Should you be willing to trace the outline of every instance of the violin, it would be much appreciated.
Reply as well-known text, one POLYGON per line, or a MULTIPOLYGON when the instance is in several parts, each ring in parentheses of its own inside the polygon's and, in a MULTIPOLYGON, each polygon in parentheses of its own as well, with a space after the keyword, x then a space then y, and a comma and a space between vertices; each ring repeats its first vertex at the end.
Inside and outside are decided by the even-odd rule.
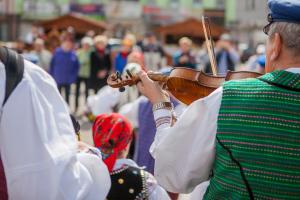
MULTIPOLYGON (((213 46, 211 34, 208 18, 202 17, 202 21, 205 38, 209 57, 213 74, 211 75, 207 74, 203 72, 187 68, 173 68, 169 74, 165 74, 154 72, 147 72, 148 77, 154 81, 160 82, 164 84, 164 88, 172 94, 176 98, 183 103, 188 105, 195 101, 199 99, 207 96, 220 86, 226 81, 233 80, 248 78, 255 78, 262 75, 262 74, 256 72, 242 71, 229 72, 224 76, 217 75, 216 59, 213 46)), ((125 90, 124 86, 131 86, 137 84, 139 78, 128 70, 127 69, 125 75, 122 75, 118 72, 109 76, 107 80, 108 85, 114 88, 120 88, 121 92, 125 90)))
MULTIPOLYGON (((229 71, 226 76, 215 76, 207 74, 203 72, 188 68, 173 68, 168 75, 162 73, 154 72, 148 72, 147 75, 151 80, 159 82, 163 84, 165 89, 170 92, 173 96, 184 104, 188 105, 195 101, 199 99, 207 96, 220 86, 226 81, 247 78, 255 78, 261 75, 260 73, 244 71, 234 72, 229 71)), ((115 73, 110 75, 107 80, 108 85, 114 88, 120 88, 120 91, 124 91, 126 86, 131 86, 136 84, 140 81, 139 77, 127 70, 122 76, 120 73, 115 73)))

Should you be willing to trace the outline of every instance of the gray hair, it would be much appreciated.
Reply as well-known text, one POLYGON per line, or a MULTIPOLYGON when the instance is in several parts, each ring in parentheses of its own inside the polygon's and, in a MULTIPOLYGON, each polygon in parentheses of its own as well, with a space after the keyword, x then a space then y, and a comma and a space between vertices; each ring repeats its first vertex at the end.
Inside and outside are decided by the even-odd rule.
POLYGON ((271 24, 270 28, 269 33, 268 33, 271 38, 273 37, 275 33, 279 33, 282 38, 283 42, 283 43, 287 49, 291 51, 294 55, 300 55, 300 24, 283 22, 275 22, 271 24))

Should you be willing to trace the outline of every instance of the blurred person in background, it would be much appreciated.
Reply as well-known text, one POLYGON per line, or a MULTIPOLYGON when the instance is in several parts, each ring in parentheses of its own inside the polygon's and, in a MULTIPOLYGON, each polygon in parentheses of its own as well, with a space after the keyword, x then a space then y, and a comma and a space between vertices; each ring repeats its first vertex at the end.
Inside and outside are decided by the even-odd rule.
POLYGON ((25 59, 35 64, 37 64, 39 60, 38 56, 35 54, 31 52, 23 51, 23 53, 22 54, 25 59))
POLYGON ((46 45, 49 50, 53 53, 55 50, 55 49, 59 47, 61 42, 60 37, 60 33, 58 29, 59 28, 53 27, 47 35, 46 40, 46 45))
MULTIPOLYGON (((141 70, 147 71, 148 70, 145 65, 144 62, 144 58, 142 53, 138 51, 134 51, 128 55, 127 63, 123 71, 123 75, 127 74, 127 70, 134 74, 141 70)), ((122 106, 137 99, 140 95, 140 94, 136 86, 132 86, 130 87, 128 86, 124 92, 122 92, 119 100, 117 105, 117 109, 119 110, 121 106, 122 106)))
POLYGON ((86 34, 87 37, 94 38, 96 34, 94 30, 89 30, 86 34))
MULTIPOLYGON (((110 113, 118 111, 120 107, 127 103, 132 102, 138 98, 140 94, 135 86, 130 87, 126 87, 126 89, 124 92, 120 92, 118 88, 113 88, 107 85, 102 88, 94 95, 89 96, 87 100, 87 106, 86 104, 87 109, 86 114, 89 120, 92 121, 94 120, 95 116, 105 113, 110 113)), ((141 52, 136 51, 131 53, 128 57, 128 63, 125 68, 123 75, 125 74, 127 70, 133 73, 140 70, 144 68, 143 56, 141 52)))
POLYGON ((111 66, 110 53, 107 47, 107 44, 108 40, 106 36, 102 35, 99 35, 94 38, 94 42, 95 48, 92 52, 90 57, 91 61, 91 76, 90 80, 89 87, 94 90, 95 94, 100 89, 107 84, 106 81, 108 76, 111 69, 111 66))
POLYGON ((179 44, 180 50, 175 53, 173 57, 173 63, 174 67, 185 67, 195 69, 196 67, 196 61, 195 56, 192 51, 192 40, 187 37, 183 37, 179 40, 179 44))
POLYGON ((245 65, 246 69, 250 71, 259 71, 261 70, 261 66, 259 62, 259 60, 261 57, 261 56, 265 54, 265 45, 263 44, 259 44, 256 48, 256 53, 249 58, 245 65))
POLYGON ((257 61, 258 65, 256 71, 263 74, 265 73, 266 59, 266 54, 261 54, 263 55, 258 56, 257 61))
POLYGON ((148 69, 145 64, 145 60, 144 55, 142 52, 138 51, 133 51, 128 55, 127 64, 130 63, 135 63, 140 65, 142 69, 147 71, 148 69))
POLYGON ((73 41, 71 38, 67 37, 62 41, 61 47, 60 47, 56 49, 51 61, 50 68, 50 74, 52 75, 56 82, 58 86, 59 91, 62 93, 63 88, 65 92, 65 100, 69 105, 70 89, 71 84, 76 82, 78 74, 79 68, 79 62, 76 53, 73 49, 73 41))
POLYGON ((124 68, 127 63, 127 58, 131 51, 133 46, 133 41, 127 38, 128 39, 123 39, 122 44, 120 51, 115 57, 114 61, 115 71, 119 71, 121 73, 123 72, 124 68))
POLYGON ((49 72, 50 62, 51 62, 52 54, 46 49, 45 48, 44 40, 39 38, 37 38, 34 42, 34 49, 31 53, 37 56, 38 60, 36 64, 41 67, 47 72, 49 72))
POLYGON ((140 167, 132 160, 127 158, 129 150, 133 137, 133 130, 131 125, 126 118, 121 115, 116 113, 104 114, 97 116, 93 126, 93 138, 96 149, 97 147, 102 153, 102 157, 109 170, 112 184, 108 195, 106 199, 109 200, 119 200, 123 199, 130 200, 140 199, 159 200, 169 200, 170 198, 164 189, 158 185, 154 177, 140 167))
POLYGON ((148 70, 154 71, 158 71, 161 68, 166 65, 166 60, 164 51, 162 47, 158 41, 157 40, 156 36, 152 33, 148 33, 142 43, 141 46, 142 51, 144 55, 145 62, 145 66, 146 66, 148 70))
POLYGON ((16 47, 15 48, 16 52, 20 54, 27 53, 26 44, 23 42, 25 41, 19 40, 17 41, 16 42, 16 47))
MULTIPOLYGON (((230 35, 228 34, 222 34, 219 41, 217 41, 216 46, 216 54, 217 70, 219 74, 226 74, 228 70, 233 71, 234 71, 238 64, 240 59, 239 55, 237 51, 234 46, 233 41, 230 35)), ((211 69, 210 64, 209 62, 206 66, 206 72, 208 73, 212 73, 211 69)))
POLYGON ((77 111, 79 104, 80 90, 80 86, 82 82, 85 84, 85 100, 88 96, 88 89, 89 91, 88 82, 89 78, 90 80, 91 68, 91 48, 93 44, 93 42, 92 38, 88 37, 84 37, 81 41, 81 50, 80 48, 77 52, 77 56, 80 64, 80 68, 76 85, 76 101, 75 106, 77 111))
POLYGON ((129 32, 127 33, 126 33, 123 39, 131 41, 132 45, 132 47, 131 51, 141 51, 141 49, 139 45, 138 46, 138 42, 135 34, 129 32))
POLYGON ((25 43, 28 44, 33 44, 36 39, 42 36, 43 32, 41 28, 36 26, 32 26, 30 32, 27 33, 25 37, 25 43))

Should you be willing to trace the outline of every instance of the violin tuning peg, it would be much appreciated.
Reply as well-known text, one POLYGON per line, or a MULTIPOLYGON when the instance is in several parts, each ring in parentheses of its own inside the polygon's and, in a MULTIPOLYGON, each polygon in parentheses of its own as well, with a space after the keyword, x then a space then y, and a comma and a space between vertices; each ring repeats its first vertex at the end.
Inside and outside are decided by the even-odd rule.
POLYGON ((120 87, 119 90, 120 92, 124 92, 125 91, 125 87, 120 87))
POLYGON ((126 71, 129 77, 132 78, 133 76, 130 71, 130 70, 127 69, 126 71))
POLYGON ((120 72, 118 70, 116 73, 117 79, 118 79, 122 80, 122 76, 120 72))
POLYGON ((117 81, 118 79, 119 78, 115 75, 112 75, 111 78, 112 81, 117 81))

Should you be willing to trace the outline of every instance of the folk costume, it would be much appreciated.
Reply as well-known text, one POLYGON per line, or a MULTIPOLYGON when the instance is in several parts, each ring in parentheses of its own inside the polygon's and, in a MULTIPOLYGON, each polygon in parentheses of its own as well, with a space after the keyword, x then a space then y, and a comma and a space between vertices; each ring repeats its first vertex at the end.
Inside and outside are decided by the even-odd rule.
MULTIPOLYGON (((225 82, 223 86, 217 89, 210 95, 191 104, 174 126, 170 128, 171 120, 171 109, 160 109, 154 112, 155 122, 170 119, 163 124, 158 124, 156 136, 150 151, 155 159, 155 175, 159 183, 168 191, 183 193, 191 192, 197 185, 210 179, 210 183, 203 198, 208 199, 298 199, 300 195, 300 167, 299 155, 300 149, 299 145, 300 135, 300 65, 283 70, 277 70, 257 78, 225 82)), ((269 0, 269 6, 271 10, 269 17, 269 22, 281 22, 300 23, 300 2, 296 0, 269 0)), ((199 198, 204 194, 199 194, 199 198)))
MULTIPOLYGON (((7 190, 9 199, 30 199, 59 200, 82 199, 104 199, 109 191, 110 185, 110 178, 106 167, 100 158, 90 154, 82 153, 77 154, 77 143, 71 120, 69 116, 68 109, 58 91, 55 83, 51 76, 39 67, 27 61, 24 61, 24 71, 22 79, 12 93, 3 108, 0 124, 0 146, 1 158, 5 174, 7 190)), ((5 66, 0 61, 0 106, 4 98, 5 90, 6 73, 5 66)), ((3 183, 1 179, 0 184, 2 189, 3 183)))
POLYGON ((142 200, 146 199, 153 200, 168 200, 169 198, 166 192, 156 182, 153 176, 141 168, 133 161, 129 159, 118 159, 118 156, 126 151, 132 139, 132 128, 128 121, 122 116, 119 114, 114 113, 110 114, 102 114, 97 117, 93 126, 93 137, 95 145, 102 152, 104 161, 110 172, 112 184, 110 191, 107 197, 108 200, 115 200, 124 199, 129 200, 133 199, 142 200))
POLYGON ((170 121, 157 127, 157 132, 150 151, 155 159, 155 175, 159 183, 167 190, 173 192, 186 193, 190 192, 199 184, 210 179, 210 185, 205 195, 205 199, 247 199, 250 191, 257 198, 266 198, 289 199, 293 197, 299 197, 300 186, 299 181, 300 176, 298 159, 300 150, 297 142, 300 138, 300 89, 300 68, 293 68, 286 71, 276 71, 265 75, 257 79, 248 79, 240 81, 230 81, 207 97, 199 100, 190 105, 175 125, 171 128, 171 111, 167 109, 161 109, 154 112, 154 117, 157 122, 167 117, 170 121), (177 162, 179 156, 181 161, 177 162))
MULTIPOLYGON (((126 104, 120 108, 119 113, 126 117, 130 121, 134 127, 138 129, 137 137, 135 145, 134 159, 139 166, 145 167, 145 170, 153 174, 154 172, 154 160, 152 156, 149 151, 151 145, 154 140, 156 129, 155 122, 153 117, 152 106, 151 102, 144 96, 141 96, 133 102, 126 104)), ((176 116, 180 116, 180 115, 186 107, 174 100, 172 100, 173 105, 174 104, 176 116)))

